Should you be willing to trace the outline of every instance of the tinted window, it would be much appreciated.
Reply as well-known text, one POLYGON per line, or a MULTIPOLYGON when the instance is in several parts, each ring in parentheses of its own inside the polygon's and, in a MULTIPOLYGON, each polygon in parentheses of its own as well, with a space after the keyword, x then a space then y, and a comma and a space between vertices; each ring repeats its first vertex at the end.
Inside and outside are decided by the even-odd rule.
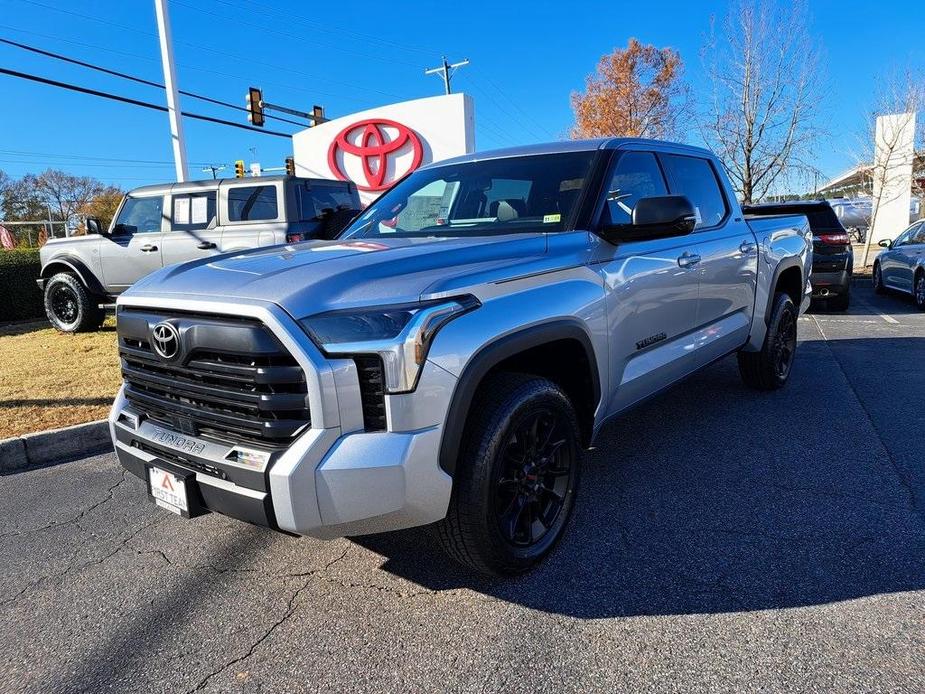
POLYGON ((359 206, 346 184, 333 182, 314 182, 297 187, 300 207, 300 220, 305 221, 311 221, 320 217, 325 209, 330 209, 335 211, 339 209, 353 209, 359 206))
POLYGON ((127 234, 161 232, 163 196, 155 197, 128 197, 120 211, 116 224, 115 233, 125 235, 127 234))
POLYGON ((915 232, 914 231, 910 239, 910 243, 921 244, 925 244, 925 224, 920 224, 915 232))
POLYGON ((716 175, 708 160, 700 158, 676 155, 663 155, 662 159, 671 182, 672 190, 675 194, 687 196, 695 207, 698 219, 697 228, 714 226, 720 223, 726 214, 726 207, 716 175))
POLYGON ((564 229, 589 175, 595 152, 588 151, 534 156, 511 157, 459 163, 422 169, 404 179, 372 205, 342 234, 342 238, 374 237, 387 235, 408 236, 462 236, 528 232, 552 232, 564 229))
POLYGON ((607 197, 602 218, 602 224, 629 224, 632 220, 632 213, 639 200, 646 197, 667 195, 668 193, 661 171, 654 155, 646 152, 627 152, 622 155, 618 161, 606 193, 607 197))
POLYGON ((264 220, 275 220, 278 216, 278 208, 276 186, 266 185, 268 186, 236 186, 228 189, 228 217, 231 222, 264 220))
POLYGON ((911 243, 913 235, 915 234, 918 228, 918 225, 913 225, 906 229, 895 241, 893 245, 895 246, 899 246, 911 243))
POLYGON ((171 230, 176 231, 186 231, 205 230, 215 227, 216 193, 214 192, 191 194, 173 194, 173 206, 171 222, 171 230))

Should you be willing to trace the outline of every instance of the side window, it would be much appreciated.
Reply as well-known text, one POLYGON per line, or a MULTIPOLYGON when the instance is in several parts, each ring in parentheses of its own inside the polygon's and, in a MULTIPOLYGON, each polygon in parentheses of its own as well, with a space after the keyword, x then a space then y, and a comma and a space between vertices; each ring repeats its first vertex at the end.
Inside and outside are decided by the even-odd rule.
POLYGON ((668 191, 661 171, 654 155, 647 152, 626 152, 620 156, 607 189, 607 196, 602 218, 602 224, 630 224, 636 203, 641 199, 647 197, 667 195, 668 191))
POLYGON ((346 184, 333 182, 329 183, 314 181, 312 183, 301 185, 297 188, 300 212, 300 220, 305 221, 313 221, 320 218, 325 209, 337 210, 342 209, 355 209, 357 205, 352 194, 346 184))
POLYGON ((696 228, 709 227, 719 224, 726 215, 727 209, 715 171, 708 160, 696 157, 677 155, 661 155, 670 181, 673 194, 688 196, 694 206, 698 218, 696 228))
POLYGON ((278 211, 277 191, 275 186, 266 185, 264 186, 236 186, 228 188, 228 219, 233 222, 266 220, 275 220, 279 216, 278 211))
POLYGON ((913 225, 904 231, 894 242, 893 246, 896 247, 906 245, 912 243, 912 238, 916 232, 918 225, 913 225))
POLYGON ((216 195, 215 191, 206 193, 186 194, 175 194, 172 198, 172 206, 171 229, 175 231, 196 231, 214 228, 216 219, 216 195))
POLYGON ((920 223, 918 227, 917 231, 914 232, 911 242, 917 244, 925 244, 925 223, 920 223))
POLYGON ((163 200, 163 195, 154 197, 127 197, 115 223, 114 229, 115 235, 132 235, 138 233, 146 233, 161 232, 161 227, 163 200))

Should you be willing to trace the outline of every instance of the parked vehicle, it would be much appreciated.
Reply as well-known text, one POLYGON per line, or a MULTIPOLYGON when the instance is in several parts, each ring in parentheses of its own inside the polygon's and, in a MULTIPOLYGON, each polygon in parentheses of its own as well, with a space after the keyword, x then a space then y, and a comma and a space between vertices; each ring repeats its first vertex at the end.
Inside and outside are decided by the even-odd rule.
POLYGON ((114 446, 123 466, 145 481, 156 503, 185 517, 215 511, 288 533, 326 538, 374 533, 434 523, 451 556, 483 573, 521 573, 545 556, 563 532, 576 497, 584 453, 606 421, 727 354, 736 353, 744 383, 759 389, 780 389, 789 378, 797 345, 797 317, 810 304, 811 235, 804 215, 745 219, 717 159, 704 149, 647 140, 567 141, 470 155, 422 167, 370 205, 337 239, 193 262, 150 275, 119 298, 117 327, 124 382, 109 416, 114 446))
POLYGON ((279 176, 244 179, 226 179, 147 186, 131 191, 123 200, 111 224, 104 233, 98 219, 87 219, 87 235, 49 240, 41 249, 41 274, 38 283, 43 292, 47 316, 54 327, 65 332, 98 330, 104 319, 106 308, 112 306, 117 296, 143 276, 162 267, 197 258, 314 238, 333 239, 360 210, 360 200, 355 184, 349 182, 279 176))
POLYGON ((870 198, 860 198, 858 199, 834 199, 829 201, 839 221, 852 239, 858 243, 864 243, 869 228, 872 214, 872 203, 870 198))
POLYGON ((875 291, 882 293, 889 289, 895 290, 911 294, 920 309, 925 310, 925 221, 920 221, 913 224, 894 240, 880 240, 879 245, 885 248, 874 261, 873 270, 873 282, 875 291))
POLYGON ((813 300, 825 300, 828 309, 843 311, 849 307, 851 279, 853 272, 853 249, 849 235, 828 201, 798 201, 749 205, 743 207, 746 214, 761 216, 785 214, 801 214, 807 217, 813 236, 813 257, 811 281, 813 289, 813 300))

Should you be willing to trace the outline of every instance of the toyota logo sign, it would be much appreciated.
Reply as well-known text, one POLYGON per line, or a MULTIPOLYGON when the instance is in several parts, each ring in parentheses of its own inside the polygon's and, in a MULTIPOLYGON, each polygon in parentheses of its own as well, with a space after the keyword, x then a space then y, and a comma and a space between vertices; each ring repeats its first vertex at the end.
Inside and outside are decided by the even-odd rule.
POLYGON ((423 160, 423 147, 420 139, 415 132, 406 126, 393 120, 374 118, 356 122, 344 128, 333 140, 328 151, 328 165, 333 175, 340 180, 349 180, 341 167, 339 157, 345 160, 349 156, 359 158, 366 184, 357 183, 358 190, 376 192, 387 189, 392 183, 418 168, 423 160), (409 151, 411 155, 411 163, 402 171, 395 170, 392 180, 387 180, 390 161, 409 151))
POLYGON ((176 357, 180 350, 180 336, 178 331, 171 323, 165 322, 161 322, 154 326, 152 330, 152 345, 156 353, 161 357, 168 360, 176 357))

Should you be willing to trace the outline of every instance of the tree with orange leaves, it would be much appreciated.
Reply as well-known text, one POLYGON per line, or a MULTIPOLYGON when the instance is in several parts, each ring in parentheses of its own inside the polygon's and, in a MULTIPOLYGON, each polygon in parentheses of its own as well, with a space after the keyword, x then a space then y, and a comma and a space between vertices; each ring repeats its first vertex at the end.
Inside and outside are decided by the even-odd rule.
POLYGON ((631 38, 626 48, 618 48, 600 59, 596 73, 587 76, 585 92, 572 92, 571 99, 576 121, 570 133, 572 138, 584 138, 614 136, 660 138, 678 138, 689 115, 688 88, 681 78, 682 62, 679 54, 672 49, 641 44, 637 39, 631 38))

